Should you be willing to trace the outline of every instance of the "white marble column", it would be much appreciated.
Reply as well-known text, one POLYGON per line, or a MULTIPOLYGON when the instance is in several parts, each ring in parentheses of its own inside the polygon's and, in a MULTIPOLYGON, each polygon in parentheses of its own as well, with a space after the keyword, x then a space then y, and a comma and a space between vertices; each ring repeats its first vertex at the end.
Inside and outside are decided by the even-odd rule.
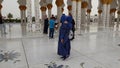
POLYGON ((50 19, 51 15, 51 9, 49 9, 48 12, 48 19, 50 19))
POLYGON ((19 0, 17 1, 20 6, 19 7, 21 15, 21 23, 22 35, 26 35, 26 23, 27 25, 26 20, 26 7, 27 9, 26 4, 26 0, 19 0))
POLYGON ((92 7, 91 0, 86 1, 88 2, 87 11, 87 32, 89 32, 90 26, 90 16, 92 7))
POLYGON ((79 34, 81 34, 80 23, 81 25, 81 0, 78 0, 77 3, 77 9, 76 13, 77 11, 76 16, 76 27, 78 30, 79 34))
POLYGON ((60 7, 57 7, 57 19, 60 24, 60 20, 62 13, 62 6, 58 6, 60 7))
MULTIPOLYGON (((90 26, 90 14, 91 13, 87 12, 87 22, 86 26, 87 24, 86 29, 87 27, 87 32, 89 32, 90 26)), ((89 10, 89 9, 88 8, 88 10, 89 10)))
MULTIPOLYGON (((46 8, 47 10, 46 6, 41 6, 40 10, 41 8, 41 30, 44 30, 43 29, 44 25, 44 21, 46 14, 46 8)), ((41 31, 41 32, 42 32, 42 31, 41 31)))
POLYGON ((64 3, 64 1, 62 0, 56 0, 57 10, 57 15, 58 27, 60 27, 60 20, 62 13, 62 7, 64 3))
POLYGON ((86 10, 88 5, 87 1, 83 0, 85 1, 82 1, 82 3, 81 8, 82 6, 81 13, 81 21, 80 28, 82 32, 80 33, 84 33, 85 32, 86 24, 87 24, 86 21, 86 10))
POLYGON ((112 0, 102 0, 103 6, 103 22, 105 25, 104 24, 105 28, 108 27, 109 27, 110 17, 110 5, 112 2, 112 0))
POLYGON ((102 17, 103 10, 103 6, 101 2, 101 0, 99 0, 98 11, 98 16, 99 14, 98 21, 98 28, 102 26, 103 26, 102 17))
POLYGON ((20 11, 21 17, 21 26, 23 22, 23 11, 20 11))
POLYGON ((44 20, 44 18, 46 15, 46 11, 42 11, 41 14, 42 12, 42 20, 44 20))
POLYGON ((99 14, 98 19, 99 17, 98 22, 98 26, 103 26, 102 19, 102 10, 99 10, 101 11, 97 13, 99 13, 98 16, 99 14))
MULTIPOLYGON (((40 4, 41 8, 40 6, 41 14, 41 28, 40 26, 41 30, 44 30, 43 29, 44 23, 45 15, 46 17, 46 13, 47 7, 46 9, 47 5, 46 0, 41 0, 39 4, 40 4)), ((41 31, 41 32, 42 32, 43 31, 41 31)))
POLYGON ((28 24, 27 28, 29 29, 26 29, 30 32, 32 32, 32 6, 31 8, 32 5, 31 0, 27 0, 27 26, 28 24))
POLYGON ((110 4, 108 4, 107 7, 107 11, 106 15, 107 15, 106 27, 109 27, 110 17, 110 4))
MULTIPOLYGON (((76 13, 77 7, 76 9, 77 5, 75 4, 77 4, 76 0, 72 0, 72 15, 75 22, 76 24, 76 13)), ((76 26, 75 25, 75 27, 76 27, 76 26)))
POLYGON ((102 17, 102 9, 100 8, 98 8, 98 23, 97 27, 98 31, 99 31, 103 30, 103 26, 102 17))
POLYGON ((0 0, 0 12, 1 14, 2 4, 3 0, 0 0))
POLYGON ((105 29, 107 22, 107 4, 103 4, 103 16, 102 14, 103 18, 103 25, 105 29))
POLYGON ((109 26, 112 27, 114 27, 115 21, 115 13, 118 6, 117 1, 118 0, 114 0, 110 5, 111 5, 110 8, 110 22, 109 26))
POLYGON ((120 21, 120 0, 118 0, 118 4, 117 13, 117 27, 119 27, 120 21))
POLYGON ((48 12, 48 18, 49 20, 52 14, 51 13, 51 12, 53 5, 52 4, 53 0, 46 0, 47 4, 48 12))
POLYGON ((84 33, 85 31, 86 18, 86 12, 85 14, 86 10, 85 8, 82 8, 81 13, 81 22, 80 26, 81 32, 79 33, 84 33))
POLYGON ((120 21, 120 10, 118 10, 117 15, 117 26, 115 27, 119 27, 120 21))
POLYGON ((36 31, 40 31, 40 17, 39 14, 40 16, 39 9, 39 0, 34 0, 35 13, 35 29, 36 31))
POLYGON ((110 14, 110 20, 109 27, 114 27, 115 23, 115 12, 111 11, 110 14))

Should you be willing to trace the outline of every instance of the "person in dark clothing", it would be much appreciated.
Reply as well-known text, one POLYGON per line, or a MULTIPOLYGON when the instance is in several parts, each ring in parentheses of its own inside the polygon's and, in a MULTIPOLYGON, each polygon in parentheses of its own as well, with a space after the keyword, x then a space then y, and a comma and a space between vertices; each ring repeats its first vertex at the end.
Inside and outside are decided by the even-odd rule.
POLYGON ((57 54, 63 57, 60 57, 64 60, 70 56, 70 55, 71 46, 69 36, 69 32, 72 27, 72 26, 70 22, 70 19, 72 19, 66 16, 64 14, 61 18, 61 24, 62 22, 59 32, 59 36, 58 45, 58 49, 57 54))
POLYGON ((75 22, 73 18, 71 23, 72 25, 73 36, 72 39, 69 40, 73 40, 75 37, 75 22))
POLYGON ((0 24, 3 24, 3 21, 1 13, 0 16, 0 24))
POLYGON ((0 15, 0 25, 1 35, 5 34, 4 33, 4 28, 3 30, 4 25, 1 13, 0 15))
POLYGON ((47 17, 47 15, 44 21, 44 27, 43 32, 44 34, 48 34, 48 31, 49 21, 47 17))

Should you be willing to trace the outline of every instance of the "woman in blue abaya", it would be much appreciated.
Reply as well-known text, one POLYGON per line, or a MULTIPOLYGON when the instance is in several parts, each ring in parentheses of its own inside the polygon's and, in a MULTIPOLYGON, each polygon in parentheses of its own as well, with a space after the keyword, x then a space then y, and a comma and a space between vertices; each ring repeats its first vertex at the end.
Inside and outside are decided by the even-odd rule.
POLYGON ((71 46, 70 45, 69 32, 72 27, 71 23, 69 22, 71 18, 70 17, 62 16, 61 18, 61 22, 62 24, 60 28, 59 36, 58 47, 58 55, 63 56, 61 58, 64 60, 69 57, 70 53, 71 46), (63 18, 62 19, 62 17, 63 17, 63 18))

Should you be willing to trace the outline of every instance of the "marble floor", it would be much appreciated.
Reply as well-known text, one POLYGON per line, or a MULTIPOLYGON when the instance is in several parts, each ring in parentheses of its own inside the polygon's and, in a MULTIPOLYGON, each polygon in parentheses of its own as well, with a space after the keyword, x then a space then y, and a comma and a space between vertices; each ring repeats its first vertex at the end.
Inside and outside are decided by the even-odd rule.
POLYGON ((12 24, 10 30, 9 29, 9 25, 6 25, 6 29, 7 33, 6 35, 5 33, 3 37, 0 37, 0 68, 120 68, 120 29, 111 29, 109 28, 101 30, 98 30, 96 25, 91 25, 89 32, 82 33, 81 35, 76 32, 75 38, 72 42, 71 40, 71 54, 69 58, 64 61, 60 59, 60 55, 59 57, 56 52, 57 52, 58 36, 56 32, 55 35, 54 39, 49 39, 48 35, 44 35, 40 33, 27 33, 27 35, 23 36, 22 37, 20 26, 19 24, 12 24))

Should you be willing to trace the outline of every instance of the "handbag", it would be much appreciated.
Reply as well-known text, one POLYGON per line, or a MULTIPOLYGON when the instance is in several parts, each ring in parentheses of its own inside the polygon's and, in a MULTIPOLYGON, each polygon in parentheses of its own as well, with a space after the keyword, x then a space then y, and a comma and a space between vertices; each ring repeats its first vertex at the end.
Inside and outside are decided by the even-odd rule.
POLYGON ((69 39, 71 40, 73 37, 73 31, 71 29, 69 32, 69 39))

